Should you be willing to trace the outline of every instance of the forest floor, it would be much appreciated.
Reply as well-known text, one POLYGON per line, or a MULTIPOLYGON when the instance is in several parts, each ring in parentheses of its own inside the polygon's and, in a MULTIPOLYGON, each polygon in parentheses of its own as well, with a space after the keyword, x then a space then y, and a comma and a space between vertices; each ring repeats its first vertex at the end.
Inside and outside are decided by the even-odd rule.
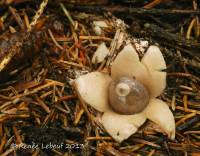
MULTIPOLYGON (((44 1, 34 0, 0 0, 0 156, 30 156, 79 155, 88 156, 93 155, 100 156, 107 155, 111 156, 158 155, 166 155, 170 156, 189 155, 196 156, 200 155, 200 20, 199 0, 111 0, 97 0, 93 1, 87 0, 80 1, 64 0, 44 1), (76 89, 70 83, 80 75, 93 71, 109 71, 112 60, 107 57, 100 63, 92 63, 92 58, 98 46, 103 42, 111 49, 118 31, 124 31, 134 40, 135 45, 142 41, 148 41, 148 45, 156 44, 161 50, 167 63, 167 87, 159 98, 168 103, 176 122, 176 136, 175 140, 168 139, 166 134, 156 125, 148 120, 138 131, 129 138, 121 143, 114 141, 98 122, 93 122, 91 118, 100 114, 83 102, 77 95, 76 89), (94 21, 104 21, 107 26, 103 27, 99 36, 94 28, 94 21), (123 27, 115 25, 120 18, 123 27), (6 64, 7 56, 11 58, 6 64)), ((141 58, 145 52, 138 52, 141 58)))

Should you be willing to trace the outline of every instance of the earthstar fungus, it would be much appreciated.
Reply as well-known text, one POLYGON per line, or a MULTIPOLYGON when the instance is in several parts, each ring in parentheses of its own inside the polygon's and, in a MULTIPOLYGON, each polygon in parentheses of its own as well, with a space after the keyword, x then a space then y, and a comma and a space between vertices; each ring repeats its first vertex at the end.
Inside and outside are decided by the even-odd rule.
POLYGON ((166 64, 160 49, 156 46, 150 46, 141 61, 140 60, 137 53, 132 45, 128 43, 118 55, 111 66, 111 76, 101 72, 92 72, 81 76, 75 80, 76 87, 82 99, 88 104, 97 110, 103 113, 101 120, 103 125, 106 130, 116 141, 120 142, 126 139, 136 132, 141 125, 148 119, 159 125, 168 135, 170 139, 175 139, 175 121, 173 115, 168 106, 164 101, 156 98, 158 96, 162 93, 166 85, 166 72, 161 71, 166 68, 166 64))

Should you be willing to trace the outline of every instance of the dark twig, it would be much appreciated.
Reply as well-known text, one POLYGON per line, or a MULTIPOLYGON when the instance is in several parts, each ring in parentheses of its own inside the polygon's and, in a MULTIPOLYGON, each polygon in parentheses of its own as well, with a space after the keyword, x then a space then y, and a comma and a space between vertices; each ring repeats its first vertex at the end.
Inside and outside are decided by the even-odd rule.
POLYGON ((155 15, 160 14, 158 15, 166 14, 170 14, 185 15, 189 14, 200 15, 200 11, 198 10, 187 10, 169 9, 154 9, 136 8, 125 7, 117 6, 89 6, 83 5, 85 6, 77 5, 73 5, 69 6, 69 5, 65 7, 72 10, 77 10, 87 12, 97 12, 102 13, 102 11, 110 12, 114 13, 118 13, 135 14, 153 14, 155 15))

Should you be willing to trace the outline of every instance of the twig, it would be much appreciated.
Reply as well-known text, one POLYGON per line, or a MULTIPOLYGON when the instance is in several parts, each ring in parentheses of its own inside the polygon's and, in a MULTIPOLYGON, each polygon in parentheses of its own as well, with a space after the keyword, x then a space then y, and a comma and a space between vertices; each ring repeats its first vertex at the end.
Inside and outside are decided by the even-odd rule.
POLYGON ((113 40, 112 41, 110 47, 110 51, 109 49, 110 52, 108 57, 108 61, 106 62, 106 66, 109 67, 111 62, 112 62, 115 56, 117 51, 116 52, 117 42, 118 41, 121 30, 119 29, 117 29, 113 40))
POLYGON ((94 127, 95 123, 94 125, 94 120, 93 116, 89 111, 87 107, 80 94, 78 91, 77 86, 74 82, 72 85, 72 86, 75 90, 78 98, 80 101, 80 103, 86 113, 88 117, 88 118, 94 127))
POLYGON ((151 8, 161 3, 163 1, 161 0, 153 0, 153 1, 144 6, 144 8, 147 8, 145 9, 151 8))
POLYGON ((61 50, 63 50, 63 47, 58 43, 53 35, 53 34, 49 28, 48 31, 48 32, 54 44, 61 50))
POLYGON ((87 137, 87 140, 91 141, 94 140, 113 140, 113 138, 111 137, 107 137, 97 136, 99 137, 95 136, 97 137, 93 137, 89 136, 91 137, 87 137))
POLYGON ((196 19, 197 18, 193 18, 192 21, 191 21, 186 34, 186 39, 190 39, 191 37, 192 27, 193 29, 196 19))
POLYGON ((79 36, 79 39, 84 40, 98 40, 111 41, 112 39, 108 37, 100 36, 79 36))
POLYGON ((186 15, 189 14, 200 15, 200 11, 198 10, 188 10, 170 9, 154 9, 136 8, 125 7, 117 6, 91 6, 83 5, 85 6, 78 5, 68 6, 66 7, 72 10, 77 10, 87 12, 93 13, 95 12, 102 13, 103 11, 107 12, 118 13, 126 13, 126 15, 129 14, 155 14, 153 15, 170 14, 186 15))
POLYGON ((42 14, 48 3, 48 0, 43 0, 43 1, 40 5, 39 9, 38 10, 33 18, 33 19, 30 24, 30 26, 28 30, 29 33, 32 29, 34 25, 35 27, 35 23, 36 24, 38 19, 39 19, 42 14))
POLYGON ((63 4, 61 2, 60 5, 63 11, 67 17, 72 26, 76 25, 75 24, 70 14, 63 4))
POLYGON ((25 30, 25 26, 21 18, 14 8, 13 9, 10 5, 9 9, 14 17, 19 26, 20 26, 21 30, 25 30))

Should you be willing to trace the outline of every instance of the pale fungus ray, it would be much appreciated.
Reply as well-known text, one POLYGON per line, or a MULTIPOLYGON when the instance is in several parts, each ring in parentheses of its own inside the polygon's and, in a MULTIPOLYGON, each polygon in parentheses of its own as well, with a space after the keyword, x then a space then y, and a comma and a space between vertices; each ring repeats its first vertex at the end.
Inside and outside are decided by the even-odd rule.
POLYGON ((129 43, 128 45, 124 47, 124 48, 118 55, 114 61, 111 68, 111 77, 114 79, 118 79, 119 77, 126 76, 134 78, 141 83, 145 85, 148 89, 148 90, 150 89, 148 84, 150 83, 149 76, 149 74, 145 66, 140 61, 138 55, 133 47, 129 43))
POLYGON ((145 113, 148 119, 149 119, 157 124, 168 134, 169 138, 174 139, 175 137, 175 121, 172 113, 169 108, 167 104, 161 100, 157 99, 151 99, 149 103, 149 104, 145 110, 145 113))
POLYGON ((102 31, 104 31, 102 29, 104 28, 108 28, 109 27, 105 21, 93 21, 93 26, 94 24, 93 29, 97 36, 98 35, 102 35, 102 31))
POLYGON ((102 62, 109 53, 109 49, 107 48, 105 43, 103 41, 98 47, 94 54, 92 58, 92 63, 98 63, 102 62))
POLYGON ((120 53, 124 53, 125 51, 126 55, 129 55, 131 57, 133 57, 131 58, 137 61, 139 61, 139 57, 135 49, 132 44, 128 43, 130 44, 127 44, 120 52, 120 53))
POLYGON ((146 67, 148 70, 150 74, 151 80, 149 84, 151 89, 150 88, 151 97, 153 98, 159 96, 162 92, 166 86, 166 72, 161 71, 166 69, 166 64, 162 54, 160 50, 157 46, 150 46, 146 53, 145 54, 141 61, 146 67))
POLYGON ((136 132, 141 125, 145 122, 146 118, 144 114, 140 113, 141 114, 131 115, 121 115, 116 113, 112 111, 108 111, 104 113, 102 117, 102 123, 107 132, 117 141, 120 142, 126 139, 136 132))
POLYGON ((99 72, 92 72, 85 75, 79 77, 79 78, 75 80, 76 86, 82 99, 88 104, 95 108, 97 110, 101 112, 104 112, 108 107, 108 96, 107 92, 109 83, 111 82, 111 78, 107 75, 103 73, 99 72))

